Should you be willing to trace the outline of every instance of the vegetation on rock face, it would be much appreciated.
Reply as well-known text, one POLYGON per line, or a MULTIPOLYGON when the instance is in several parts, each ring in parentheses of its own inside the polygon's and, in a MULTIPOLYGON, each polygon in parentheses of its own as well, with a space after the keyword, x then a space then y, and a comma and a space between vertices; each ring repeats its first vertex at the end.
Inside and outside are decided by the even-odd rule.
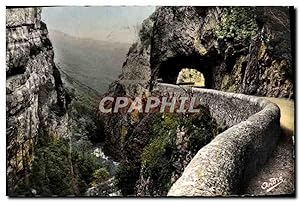
MULTIPOLYGON (((151 132, 153 136, 148 144, 144 149, 141 157, 142 161, 142 173, 145 179, 146 178, 150 177, 155 185, 151 191, 150 189, 150 194, 166 194, 171 186, 171 178, 177 170, 173 163, 179 160, 184 160, 179 156, 190 153, 191 158, 199 149, 211 141, 217 134, 217 127, 216 123, 209 113, 203 109, 201 115, 191 114, 182 115, 172 114, 166 114, 158 115, 153 124, 151 132)), ((187 165, 180 165, 182 168, 187 165)))
POLYGON ((221 85, 220 89, 224 91, 231 92, 239 92, 239 87, 242 82, 247 62, 247 57, 242 55, 237 60, 236 58, 236 62, 232 69, 230 73, 228 73, 224 74, 221 85))
POLYGON ((102 140, 103 136, 102 137, 103 131, 103 122, 99 119, 98 112, 98 105, 99 93, 72 77, 65 73, 60 66, 58 66, 61 72, 62 72, 62 76, 65 81, 64 85, 67 92, 72 100, 68 109, 68 113, 70 118, 70 128, 72 132, 75 139, 83 136, 87 136, 92 142, 98 142, 102 140))
POLYGON ((91 154, 91 149, 89 145, 77 147, 66 140, 59 141, 53 141, 36 149, 35 155, 30 174, 25 180, 19 183, 15 194, 29 195, 33 194, 46 196, 57 195, 61 196, 72 195, 83 195, 91 182, 94 179, 93 172, 100 167, 97 158, 91 154))
POLYGON ((215 29, 213 31, 214 34, 217 38, 222 39, 227 38, 231 38, 237 41, 242 40, 246 40, 250 41, 252 37, 254 37, 255 36, 257 31, 257 27, 255 19, 255 7, 230 7, 224 14, 221 18, 215 29))
POLYGON ((153 22, 151 17, 147 18, 147 19, 143 21, 142 26, 142 27, 139 32, 139 37, 142 43, 145 47, 149 46, 151 43, 152 34, 153 30, 153 22))
POLYGON ((74 137, 80 138, 84 136, 88 137, 92 142, 99 142, 102 140, 103 136, 103 123, 97 114, 97 110, 96 105, 94 105, 89 101, 81 97, 73 101, 71 105, 71 109, 69 111, 70 117, 71 115, 71 119, 70 121, 73 134, 74 137))
POLYGON ((96 170, 95 170, 93 174, 93 178, 92 185, 95 186, 98 184, 102 183, 106 181, 110 178, 110 176, 108 172, 105 168, 101 168, 96 170))
POLYGON ((185 114, 163 113, 156 114, 148 124, 150 125, 149 136, 146 146, 143 148, 139 159, 134 159, 138 162, 130 162, 122 163, 119 171, 116 176, 117 182, 117 187, 121 190, 123 195, 131 195, 135 194, 140 195, 165 195, 174 181, 178 178, 184 168, 199 149, 211 141, 218 133, 218 128, 216 122, 210 115, 209 111, 202 107, 200 114, 185 114))
MULTIPOLYGON (((110 125, 112 133, 106 133, 113 139, 112 143, 107 141, 105 147, 110 147, 110 151, 116 152, 122 161, 114 178, 110 178, 115 172, 109 165, 99 161, 96 156, 92 155, 92 143, 101 142, 104 136, 103 125, 97 114, 99 94, 83 83, 90 80, 90 74, 81 82, 63 72, 75 66, 73 60, 79 58, 72 55, 64 55, 69 59, 61 70, 72 89, 66 89, 73 99, 67 110, 70 122, 66 123, 72 134, 71 139, 59 139, 59 133, 49 137, 39 132, 39 142, 34 151, 29 150, 28 153, 35 153, 31 169, 22 171, 26 177, 14 187, 14 195, 42 195, 47 196, 84 195, 90 186, 97 187, 108 194, 107 190, 112 188, 112 181, 116 180, 116 187, 125 195, 165 195, 171 186, 180 176, 186 166, 199 149, 210 142, 216 135, 226 129, 226 124, 218 126, 207 109, 202 108, 201 113, 195 114, 176 114, 166 113, 156 114, 147 119, 140 113, 133 113, 127 116, 114 116, 110 125)), ((187 65, 194 55, 194 47, 202 57, 197 59, 212 68, 211 75, 206 72, 208 82, 213 82, 212 87, 221 90, 238 92, 241 86, 245 86, 243 93, 281 97, 288 97, 293 96, 293 72, 290 55, 291 50, 289 20, 289 9, 265 8, 261 19, 257 19, 258 12, 256 7, 233 7, 223 8, 220 14, 216 14, 216 23, 211 23, 207 29, 201 29, 199 18, 206 20, 206 14, 210 8, 200 9, 201 15, 193 15, 193 7, 182 8, 178 7, 162 8, 160 15, 152 16, 143 22, 142 27, 138 34, 139 41, 133 44, 128 52, 126 61, 123 69, 126 74, 123 79, 150 79, 150 67, 164 67, 163 63, 171 58, 180 61, 186 58, 187 65), (208 44, 217 44, 218 46, 208 46, 208 44), (218 62, 210 64, 213 59, 218 62), (201 36, 196 36, 199 32, 201 36)), ((196 82, 202 76, 192 70, 182 77, 181 82, 196 82)), ((112 80, 120 69, 112 69, 108 79, 104 79, 103 85, 99 85, 99 80, 91 85, 102 91, 108 81, 112 80)), ((119 90, 123 93, 136 93, 145 89, 139 84, 119 90)), ((64 114, 60 105, 54 104, 49 108, 55 115, 60 116, 64 114)), ((53 75, 61 87, 61 82, 59 72, 55 68, 53 75)), ((99 48, 93 46, 88 52, 98 54, 99 48)), ((112 46, 125 54, 124 46, 112 46)), ((49 97, 45 95, 39 97, 39 102, 49 97)), ((92 64, 87 56, 83 63, 92 64)), ((51 43, 48 38, 44 45, 48 47, 51 43)), ((198 62, 193 62, 191 68, 197 67, 198 62)), ((86 68, 88 73, 94 72, 91 68, 86 68)), ((107 47, 107 43, 99 45, 107 47)), ((163 74, 171 74, 166 70, 163 74)), ((83 52, 79 49, 78 56, 83 52)), ((76 45, 82 48, 82 43, 76 45)), ((33 46, 32 51, 37 52, 33 46)), ((124 60, 118 60, 120 64, 124 60)))
POLYGON ((19 182, 14 192, 14 195, 39 195, 46 196, 57 195, 61 196, 72 195, 84 195, 89 188, 109 179, 111 177, 109 171, 109 165, 100 162, 98 158, 93 153, 93 145, 90 141, 98 141, 102 134, 101 127, 102 123, 97 116, 96 103, 96 99, 94 94, 88 93, 89 91, 70 88, 65 88, 72 99, 68 109, 69 120, 68 121, 69 131, 72 135, 69 137, 54 137, 50 134, 46 133, 40 133, 38 141, 34 153, 34 157, 31 169, 29 174, 24 180, 19 182))
POLYGON ((115 176, 116 180, 116 186, 119 191, 120 189, 123 196, 134 195, 136 182, 137 181, 139 177, 140 165, 137 165, 131 162, 124 162, 119 165, 117 172, 115 176))

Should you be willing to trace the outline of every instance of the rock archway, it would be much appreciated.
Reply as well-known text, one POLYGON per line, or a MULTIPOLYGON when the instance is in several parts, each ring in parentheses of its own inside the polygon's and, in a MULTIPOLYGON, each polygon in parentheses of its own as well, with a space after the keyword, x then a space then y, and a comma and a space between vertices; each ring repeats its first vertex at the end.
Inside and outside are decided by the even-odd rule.
POLYGON ((219 60, 214 59, 202 58, 198 56, 194 55, 196 56, 178 56, 167 59, 165 62, 162 62, 158 69, 158 71, 153 71, 153 75, 152 75, 154 79, 158 79, 163 83, 178 84, 178 77, 181 71, 185 69, 191 69, 195 70, 201 74, 204 78, 205 82, 203 86, 207 88, 214 88, 215 74, 213 73, 218 65, 217 61, 219 60))

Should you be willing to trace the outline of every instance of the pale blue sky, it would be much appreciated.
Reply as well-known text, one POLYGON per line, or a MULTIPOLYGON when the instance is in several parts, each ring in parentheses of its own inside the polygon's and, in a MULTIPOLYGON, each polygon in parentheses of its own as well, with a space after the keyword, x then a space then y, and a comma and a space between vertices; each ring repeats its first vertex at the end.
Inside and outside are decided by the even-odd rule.
POLYGON ((49 30, 54 29, 61 31, 74 36, 85 38, 91 38, 101 40, 119 41, 120 42, 132 43, 137 35, 136 26, 141 24, 143 20, 153 13, 156 7, 148 6, 109 6, 87 7, 77 7, 44 7, 42 13, 42 19, 47 25, 49 30))

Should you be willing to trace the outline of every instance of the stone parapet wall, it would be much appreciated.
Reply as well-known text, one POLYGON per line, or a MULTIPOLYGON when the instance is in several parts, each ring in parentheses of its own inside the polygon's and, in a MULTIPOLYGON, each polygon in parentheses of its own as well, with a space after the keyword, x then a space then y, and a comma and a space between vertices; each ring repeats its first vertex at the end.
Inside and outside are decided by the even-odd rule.
POLYGON ((215 196, 234 195, 239 194, 242 185, 250 179, 260 167, 264 164, 274 148, 279 137, 280 131, 280 111, 278 106, 262 98, 240 94, 230 93, 207 89, 191 88, 182 88, 174 85, 166 84, 159 84, 158 88, 169 93, 171 89, 177 93, 184 93, 188 92, 190 95, 199 97, 200 104, 208 107, 211 113, 219 123, 225 121, 229 128, 220 134, 196 154, 185 169, 182 175, 173 185, 169 191, 168 196, 215 196))

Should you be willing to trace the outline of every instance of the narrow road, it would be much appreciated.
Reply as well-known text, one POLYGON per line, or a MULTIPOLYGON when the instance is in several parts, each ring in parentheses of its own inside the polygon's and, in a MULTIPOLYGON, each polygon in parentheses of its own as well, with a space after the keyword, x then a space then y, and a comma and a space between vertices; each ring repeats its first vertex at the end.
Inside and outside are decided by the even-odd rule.
POLYGON ((272 98, 265 98, 269 100, 279 106, 281 112, 281 116, 280 123, 282 132, 278 144, 273 153, 265 165, 250 181, 243 192, 243 194, 260 195, 272 195, 293 194, 295 190, 295 172, 294 145, 293 141, 294 131, 294 101, 284 99, 272 98))
MULTIPOLYGON (((287 195, 295 193, 295 162, 294 139, 294 119, 295 121, 294 112, 294 101, 292 100, 276 98, 268 97, 263 97, 266 99, 276 104, 280 109, 281 115, 280 122, 281 130, 281 134, 277 145, 274 150, 272 154, 265 164, 245 186, 241 190, 240 194, 251 195, 257 196, 258 195, 264 196, 269 195, 287 195)), ((194 85, 187 85, 190 86, 199 87, 194 85)))
POLYGON ((281 117, 280 122, 281 127, 284 132, 284 134, 292 136, 294 133, 294 110, 294 101, 285 99, 274 98, 268 97, 266 97, 264 98, 278 105, 280 109, 281 113, 281 117))

